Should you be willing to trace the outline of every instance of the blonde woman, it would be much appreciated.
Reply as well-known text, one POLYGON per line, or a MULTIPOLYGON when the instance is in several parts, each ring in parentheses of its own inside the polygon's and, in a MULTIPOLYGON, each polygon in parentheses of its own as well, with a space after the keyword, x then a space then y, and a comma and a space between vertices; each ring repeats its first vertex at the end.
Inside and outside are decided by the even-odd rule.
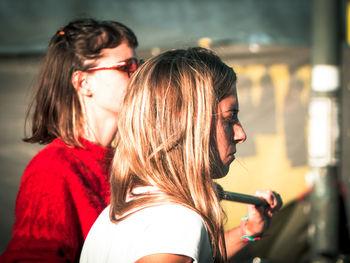
POLYGON ((270 190, 257 194, 269 203, 269 208, 249 207, 248 216, 241 228, 236 228, 224 234, 223 227, 223 213, 217 194, 213 179, 225 176, 228 172, 230 163, 235 159, 236 145, 245 141, 246 135, 238 119, 238 100, 236 92, 236 76, 233 70, 222 62, 219 57, 205 49, 193 48, 186 50, 175 50, 166 52, 147 61, 132 77, 123 102, 121 116, 118 123, 117 148, 112 166, 111 183, 111 205, 104 210, 91 229, 85 242, 81 257, 81 262, 139 262, 226 262, 235 252, 246 244, 245 240, 254 240, 261 237, 273 213, 279 209, 282 203, 278 195, 270 190))

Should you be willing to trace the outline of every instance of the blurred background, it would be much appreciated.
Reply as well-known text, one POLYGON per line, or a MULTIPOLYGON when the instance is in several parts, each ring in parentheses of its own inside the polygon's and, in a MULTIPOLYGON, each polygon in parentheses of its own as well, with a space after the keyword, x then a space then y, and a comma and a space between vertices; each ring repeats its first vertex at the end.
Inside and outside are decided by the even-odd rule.
MULTIPOLYGON (((60 0, 0 0, 0 212, 0 254, 4 251, 10 239, 14 216, 15 201, 21 177, 25 166, 41 146, 27 144, 21 141, 24 134, 24 119, 34 85, 50 38, 61 27, 73 19, 85 17, 123 22, 135 32, 139 40, 138 56, 146 59, 167 49, 200 46, 211 48, 238 73, 238 93, 240 104, 240 118, 249 139, 238 147, 238 158, 232 165, 228 176, 218 181, 226 191, 253 194, 256 189, 273 189, 282 195, 285 207, 274 217, 266 238, 249 246, 236 257, 235 262, 350 262, 350 241, 349 237, 350 221, 350 105, 350 53, 349 44, 350 20, 349 16, 350 4, 349 0, 176 0, 60 0)), ((239 225, 241 218, 246 215, 245 205, 228 201, 222 201, 227 215, 226 228, 239 225)))

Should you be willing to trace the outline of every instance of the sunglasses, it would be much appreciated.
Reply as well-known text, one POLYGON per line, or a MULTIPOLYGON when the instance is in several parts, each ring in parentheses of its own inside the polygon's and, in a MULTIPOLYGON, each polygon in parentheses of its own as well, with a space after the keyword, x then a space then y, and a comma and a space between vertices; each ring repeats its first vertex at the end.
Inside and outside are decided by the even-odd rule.
POLYGON ((141 62, 136 58, 132 57, 132 58, 127 59, 124 61, 119 62, 112 66, 104 67, 96 67, 88 69, 87 71, 91 72, 103 70, 118 70, 127 73, 129 77, 136 71, 141 64, 141 62))

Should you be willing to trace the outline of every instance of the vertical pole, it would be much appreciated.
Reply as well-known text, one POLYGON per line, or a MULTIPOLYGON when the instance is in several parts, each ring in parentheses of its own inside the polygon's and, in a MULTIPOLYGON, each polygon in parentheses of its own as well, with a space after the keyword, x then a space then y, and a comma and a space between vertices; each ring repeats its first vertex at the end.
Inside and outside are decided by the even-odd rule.
POLYGON ((336 185, 336 181, 338 177, 340 128, 339 117, 340 70, 339 67, 339 16, 338 14, 339 0, 313 0, 312 13, 312 59, 311 96, 309 106, 309 142, 308 152, 310 171, 314 180, 314 189, 311 195, 311 219, 309 231, 311 244, 312 262, 333 262, 338 252, 338 226, 339 216, 338 193, 336 185))

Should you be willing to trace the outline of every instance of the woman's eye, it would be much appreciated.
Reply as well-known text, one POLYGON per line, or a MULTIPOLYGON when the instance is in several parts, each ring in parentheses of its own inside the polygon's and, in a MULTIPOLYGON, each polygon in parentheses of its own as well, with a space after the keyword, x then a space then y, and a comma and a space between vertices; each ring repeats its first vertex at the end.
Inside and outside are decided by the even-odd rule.
POLYGON ((231 114, 225 118, 225 120, 227 123, 231 123, 233 124, 238 122, 238 113, 233 113, 231 114))

